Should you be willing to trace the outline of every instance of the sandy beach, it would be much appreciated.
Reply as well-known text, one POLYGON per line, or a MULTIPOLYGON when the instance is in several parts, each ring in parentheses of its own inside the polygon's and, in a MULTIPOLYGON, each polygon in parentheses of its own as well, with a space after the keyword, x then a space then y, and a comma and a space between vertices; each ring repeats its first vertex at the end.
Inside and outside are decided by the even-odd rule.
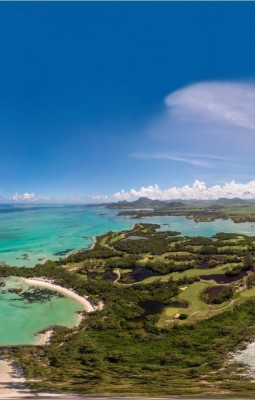
POLYGON ((39 339, 36 344, 37 345, 44 345, 48 343, 49 343, 51 337, 53 333, 53 331, 54 330, 50 329, 48 330, 47 330, 43 333, 39 333, 38 335, 39 339))
MULTIPOLYGON (((22 375, 21 371, 15 363, 4 360, 0 360, 0 398, 15 398, 26 397, 31 395, 31 391, 25 387, 25 379, 22 375)), ((92 306, 92 305, 87 298, 80 296, 71 290, 62 287, 46 280, 21 278, 24 283, 31 285, 48 288, 48 289, 56 291, 64 295, 72 298, 79 302, 83 307, 86 312, 92 312, 103 307, 103 304, 99 304, 97 308, 92 306)), ((38 340, 37 345, 44 345, 48 343, 53 332, 54 331, 50 328, 37 336, 40 338, 38 340)), ((77 315, 78 325, 82 319, 82 315, 78 313, 77 315)))
POLYGON ((20 370, 14 363, 4 360, 0 360, 0 398, 6 398, 10 397, 13 398, 24 397, 28 396, 31 392, 25 387, 25 379, 22 375, 20 370))
POLYGON ((71 290, 55 284, 51 282, 44 280, 37 279, 31 278, 21 278, 22 281, 27 284, 47 288, 51 290, 56 291, 64 295, 72 298, 79 302, 79 303, 83 305, 84 310, 87 312, 92 312, 96 310, 96 308, 92 306, 92 305, 87 298, 81 296, 71 290))
MULTIPOLYGON (((35 286, 44 287, 54 291, 56 291, 64 295, 72 298, 77 301, 82 305, 84 310, 89 313, 94 311, 103 307, 100 303, 97 307, 92 306, 88 299, 79 295, 71 290, 55 284, 49 281, 43 279, 25 278, 19 278, 26 284, 35 286)), ((49 329, 42 333, 38 334, 38 340, 36 345, 44 345, 49 343, 53 330, 49 328, 49 329)), ((81 321, 83 316, 79 313, 77 313, 77 326, 81 321)))

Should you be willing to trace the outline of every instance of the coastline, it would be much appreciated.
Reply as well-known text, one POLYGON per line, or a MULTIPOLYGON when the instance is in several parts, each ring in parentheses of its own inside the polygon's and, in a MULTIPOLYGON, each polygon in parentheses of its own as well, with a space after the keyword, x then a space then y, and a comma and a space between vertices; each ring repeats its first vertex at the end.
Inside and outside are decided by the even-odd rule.
POLYGON ((96 244, 97 240, 97 237, 95 236, 92 237, 93 242, 89 248, 88 249, 88 250, 92 250, 96 244))
POLYGON ((51 337, 53 333, 53 329, 49 329, 47 330, 42 333, 40 333, 37 335, 39 338, 36 344, 37 346, 44 345, 48 344, 50 341, 51 337))
MULTIPOLYGON (((25 283, 33 286, 44 287, 51 290, 56 291, 79 302, 83 306, 83 310, 89 313, 97 310, 103 307, 103 304, 99 303, 97 307, 95 307, 90 303, 88 299, 79 295, 70 289, 68 289, 41 278, 23 278, 23 276, 20 280, 25 283)), ((38 333, 38 341, 34 344, 39 346, 48 344, 53 333, 53 329, 49 327, 48 331, 47 329, 42 333, 38 333)), ((77 322, 76 326, 79 325, 83 318, 82 313, 76 313, 77 317, 77 322)))
POLYGON ((37 279, 31 278, 22 278, 24 277, 20 278, 23 282, 29 285, 39 286, 40 287, 44 287, 54 291, 56 291, 68 297, 70 297, 79 302, 83 307, 86 312, 92 312, 96 310, 96 308, 90 303, 88 299, 79 295, 70 289, 65 288, 59 285, 57 285, 47 280, 36 278, 37 279))

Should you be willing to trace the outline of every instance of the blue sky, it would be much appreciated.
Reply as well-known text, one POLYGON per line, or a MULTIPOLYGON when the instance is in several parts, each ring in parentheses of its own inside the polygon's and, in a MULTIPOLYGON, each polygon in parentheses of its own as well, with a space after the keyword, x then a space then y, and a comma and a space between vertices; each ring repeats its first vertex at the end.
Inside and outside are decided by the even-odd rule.
POLYGON ((1 136, 0 157, 0 194, 3 199, 32 200, 56 197, 83 198, 104 194, 108 195, 125 190, 115 198, 128 198, 152 192, 160 197, 168 188, 192 186, 194 182, 204 182, 209 188, 236 180, 241 186, 245 193, 255 186, 254 182, 255 108, 255 3, 238 2, 212 3, 163 3, 120 3, 32 3, 0 3, 0 132, 1 136), (136 189, 135 195, 129 194, 132 188, 136 189), (150 189, 139 191, 140 186, 150 189))

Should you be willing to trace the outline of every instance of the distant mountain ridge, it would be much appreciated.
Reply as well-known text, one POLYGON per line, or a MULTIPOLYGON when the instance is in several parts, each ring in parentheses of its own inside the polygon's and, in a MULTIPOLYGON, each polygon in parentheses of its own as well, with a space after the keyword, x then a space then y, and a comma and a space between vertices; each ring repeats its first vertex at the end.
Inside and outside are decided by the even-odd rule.
POLYGON ((211 203, 217 205, 240 204, 245 204, 254 203, 254 200, 246 200, 238 198, 231 198, 233 199, 225 198, 221 198, 213 200, 196 200, 198 199, 181 201, 179 200, 161 200, 155 199, 153 200, 146 197, 141 197, 136 200, 132 201, 123 200, 116 202, 107 203, 93 204, 87 206, 103 206, 108 208, 127 209, 145 209, 152 208, 150 209, 179 208, 186 207, 187 205, 201 203, 211 203))
POLYGON ((153 208, 151 209, 159 208, 180 207, 186 206, 185 205, 185 204, 179 201, 164 201, 155 199, 155 200, 150 199, 146 197, 141 197, 137 199, 137 200, 129 202, 126 200, 119 201, 114 203, 104 203, 97 206, 104 206, 108 208, 119 208, 123 209, 140 208, 153 208))

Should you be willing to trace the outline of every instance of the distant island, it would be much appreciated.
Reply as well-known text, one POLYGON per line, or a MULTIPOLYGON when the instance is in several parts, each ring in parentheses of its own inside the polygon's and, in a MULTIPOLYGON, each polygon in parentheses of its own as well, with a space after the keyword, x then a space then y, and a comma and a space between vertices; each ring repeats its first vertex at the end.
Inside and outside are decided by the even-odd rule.
POLYGON ((255 222, 255 200, 245 200, 237 198, 230 199, 222 198, 215 200, 194 200, 170 201, 154 200, 144 197, 140 197, 139 199, 130 202, 126 201, 121 201, 113 203, 109 203, 93 204, 93 206, 122 210, 117 214, 120 216, 130 216, 134 218, 138 218, 158 216, 184 216, 197 222, 209 222, 218 219, 232 219, 235 223, 250 222, 255 222))

